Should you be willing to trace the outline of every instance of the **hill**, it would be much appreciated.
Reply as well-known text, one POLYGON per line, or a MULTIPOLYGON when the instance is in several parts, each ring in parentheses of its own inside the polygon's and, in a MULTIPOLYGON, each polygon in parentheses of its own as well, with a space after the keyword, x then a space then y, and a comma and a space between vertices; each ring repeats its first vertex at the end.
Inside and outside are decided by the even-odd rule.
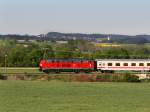
POLYGON ((24 40, 30 40, 47 41, 55 41, 62 40, 60 41, 65 40, 70 40, 74 39, 72 40, 81 39, 86 40, 94 42, 104 43, 108 42, 106 43, 117 43, 134 44, 139 44, 150 43, 150 35, 137 35, 133 36, 127 35, 109 34, 90 34, 74 33, 66 33, 54 32, 50 32, 46 34, 36 35, 0 35, 0 39, 7 39, 24 40))

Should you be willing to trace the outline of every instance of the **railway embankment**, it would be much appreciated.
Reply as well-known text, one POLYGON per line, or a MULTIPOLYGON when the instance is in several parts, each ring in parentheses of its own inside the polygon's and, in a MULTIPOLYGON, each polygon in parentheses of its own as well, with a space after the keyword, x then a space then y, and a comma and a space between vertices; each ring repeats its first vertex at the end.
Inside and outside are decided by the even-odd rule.
POLYGON ((150 75, 140 74, 142 75, 138 74, 136 74, 132 75, 134 74, 124 73, 87 73, 89 74, 83 73, 76 74, 74 73, 64 73, 58 74, 52 73, 54 74, 37 73, 39 74, 33 73, 34 74, 28 73, 15 73, 17 74, 13 73, 8 73, 10 74, 1 74, 0 77, 1 80, 17 80, 34 81, 48 81, 57 80, 67 82, 141 82, 141 81, 146 79, 146 81, 150 80, 150 75))

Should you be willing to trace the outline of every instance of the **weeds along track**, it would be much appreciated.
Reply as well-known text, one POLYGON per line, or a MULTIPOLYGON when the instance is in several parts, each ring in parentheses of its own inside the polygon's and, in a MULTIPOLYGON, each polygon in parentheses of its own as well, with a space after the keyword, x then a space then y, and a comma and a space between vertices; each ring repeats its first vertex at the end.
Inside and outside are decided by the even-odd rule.
POLYGON ((14 72, 12 73, 8 72, 10 73, 1 73, 1 79, 6 80, 42 80, 57 79, 61 79, 72 80, 69 78, 73 78, 78 77, 79 80, 83 78, 87 79, 88 77, 92 77, 102 74, 100 73, 95 72, 89 73, 79 73, 69 72, 55 73, 51 73, 47 74, 43 72, 39 73, 17 73, 19 72, 15 73, 14 72))

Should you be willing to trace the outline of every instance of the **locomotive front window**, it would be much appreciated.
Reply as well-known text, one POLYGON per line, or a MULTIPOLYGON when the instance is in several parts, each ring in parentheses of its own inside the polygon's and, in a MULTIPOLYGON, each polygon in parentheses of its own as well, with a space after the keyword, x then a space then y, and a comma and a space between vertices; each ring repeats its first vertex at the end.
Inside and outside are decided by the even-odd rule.
POLYGON ((144 66, 144 63, 139 63, 139 66, 144 66))
POLYGON ((125 63, 122 65, 127 66, 128 66, 128 63, 125 63))
POLYGON ((112 66, 112 63, 108 63, 108 66, 112 66))
POLYGON ((132 63, 131 66, 136 66, 136 63, 132 63))
POLYGON ((116 63, 116 66, 120 66, 120 63, 116 63))
POLYGON ((150 63, 147 63, 147 66, 150 66, 150 63))

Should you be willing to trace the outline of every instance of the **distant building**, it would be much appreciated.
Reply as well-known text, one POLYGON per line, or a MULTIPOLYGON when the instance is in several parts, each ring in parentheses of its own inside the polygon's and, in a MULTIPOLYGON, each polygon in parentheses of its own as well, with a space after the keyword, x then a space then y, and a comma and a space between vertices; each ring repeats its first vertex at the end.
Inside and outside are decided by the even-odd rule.
POLYGON ((36 40, 27 40, 30 42, 36 42, 36 40))
POLYGON ((27 40, 17 40, 17 42, 22 43, 26 41, 27 40))
POLYGON ((56 41, 56 43, 63 44, 67 44, 69 42, 67 41, 56 41))
POLYGON ((108 36, 107 40, 108 38, 108 42, 110 40, 110 36, 108 36))
POLYGON ((46 37, 46 35, 44 34, 39 34, 41 35, 37 35, 37 37, 42 38, 46 37))

